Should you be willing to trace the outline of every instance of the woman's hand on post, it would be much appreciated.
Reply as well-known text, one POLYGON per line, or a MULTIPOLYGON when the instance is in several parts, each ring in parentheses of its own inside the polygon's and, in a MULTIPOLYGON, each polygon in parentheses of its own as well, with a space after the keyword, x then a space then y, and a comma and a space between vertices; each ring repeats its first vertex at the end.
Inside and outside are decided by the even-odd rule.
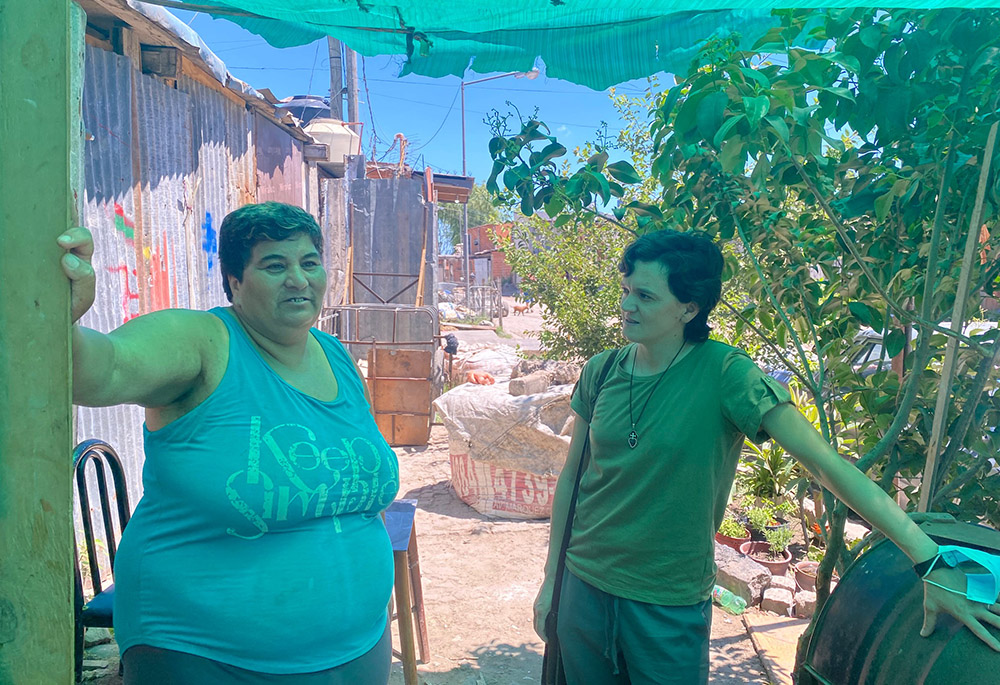
POLYGON ((553 589, 553 584, 546 578, 543 582, 534 603, 534 630, 544 642, 548 642, 548 636, 546 635, 545 628, 546 619, 552 607, 553 589))
POLYGON ((68 252, 61 257, 61 264, 64 272, 71 283, 71 322, 76 323, 95 301, 96 277, 91 262, 94 251, 93 239, 89 230, 83 227, 72 227, 57 238, 57 244, 68 252))
POLYGON ((937 568, 926 577, 929 582, 924 582, 924 620, 920 635, 924 637, 930 636, 935 630, 938 616, 942 613, 950 614, 967 627, 983 642, 994 650, 1000 652, 1000 640, 991 634, 986 624, 1000 629, 1000 602, 990 605, 970 600, 964 595, 966 583, 965 572, 952 568, 937 568), (947 590, 938 585, 952 589, 947 590))

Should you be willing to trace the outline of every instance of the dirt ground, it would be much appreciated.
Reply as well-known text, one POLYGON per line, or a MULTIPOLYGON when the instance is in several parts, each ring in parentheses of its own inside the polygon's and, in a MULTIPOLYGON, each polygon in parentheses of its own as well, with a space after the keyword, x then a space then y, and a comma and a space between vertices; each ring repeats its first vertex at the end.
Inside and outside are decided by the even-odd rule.
MULTIPOLYGON (((430 443, 424 448, 397 448, 401 475, 400 497, 418 499, 416 524, 430 651, 428 662, 418 667, 422 685, 512 685, 539 681, 543 645, 532 629, 532 602, 541 580, 548 535, 548 521, 514 521, 483 516, 462 502, 451 487, 447 434, 442 426, 433 426, 430 443)), ((714 608, 711 649, 712 683, 768 683, 766 676, 742 621, 714 608)), ((403 685, 402 669, 396 661, 390 684, 403 685)))

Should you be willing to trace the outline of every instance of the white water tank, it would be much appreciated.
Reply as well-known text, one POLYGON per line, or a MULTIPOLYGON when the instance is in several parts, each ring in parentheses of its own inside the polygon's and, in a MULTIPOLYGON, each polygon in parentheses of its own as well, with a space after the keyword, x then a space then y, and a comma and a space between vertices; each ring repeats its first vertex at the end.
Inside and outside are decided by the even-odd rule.
POLYGON ((342 121, 328 118, 313 118, 303 130, 318 142, 328 146, 328 161, 336 163, 344 163, 344 156, 359 154, 360 136, 342 121))

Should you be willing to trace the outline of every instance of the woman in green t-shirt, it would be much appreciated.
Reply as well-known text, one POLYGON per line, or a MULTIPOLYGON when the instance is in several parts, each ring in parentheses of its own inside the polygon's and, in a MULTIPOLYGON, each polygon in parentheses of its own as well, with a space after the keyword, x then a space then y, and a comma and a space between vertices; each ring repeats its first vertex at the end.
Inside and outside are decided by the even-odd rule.
MULTIPOLYGON (((619 267, 622 274, 622 322, 628 346, 596 355, 585 367, 571 403, 577 416, 566 464, 556 490, 545 578, 535 603, 535 630, 546 640, 546 623, 557 584, 560 598, 556 632, 568 685, 707 682, 711 614, 710 595, 715 580, 714 535, 722 519, 744 440, 774 439, 839 497, 896 543, 916 563, 936 559, 937 547, 879 487, 836 452, 790 402, 788 391, 760 370, 743 351, 709 339, 708 315, 720 299, 723 258, 718 246, 705 235, 664 230, 641 237, 626 248, 619 267), (583 467, 562 573, 557 573, 567 518, 586 443, 591 454, 583 467)), ((994 650, 1000 647, 982 623, 1000 627, 1000 606, 973 603, 964 597, 965 575, 943 565, 926 576, 924 635, 930 634, 941 611, 957 617, 994 650)))

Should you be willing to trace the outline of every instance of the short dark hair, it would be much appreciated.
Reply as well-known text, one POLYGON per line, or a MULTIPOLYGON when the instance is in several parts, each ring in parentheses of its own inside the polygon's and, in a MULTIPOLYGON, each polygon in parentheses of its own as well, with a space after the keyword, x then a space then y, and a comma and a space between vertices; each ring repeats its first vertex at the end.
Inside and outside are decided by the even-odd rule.
POLYGON ((693 302, 699 306, 699 313, 684 327, 684 339, 690 342, 701 342, 707 339, 711 329, 707 323, 708 316, 721 299, 722 274, 724 261, 720 247, 706 234, 698 232, 681 232, 671 229, 662 229, 642 236, 627 246, 619 264, 619 271, 625 276, 631 276, 637 262, 659 263, 666 271, 670 291, 682 303, 693 302))
POLYGON ((241 281, 255 244, 265 241, 282 241, 301 233, 308 236, 322 257, 323 251, 322 231, 313 216, 301 208, 279 202, 269 201, 263 203, 246 205, 231 212, 224 218, 219 231, 219 258, 224 290, 228 300, 232 302, 232 294, 228 279, 230 275, 241 281))

